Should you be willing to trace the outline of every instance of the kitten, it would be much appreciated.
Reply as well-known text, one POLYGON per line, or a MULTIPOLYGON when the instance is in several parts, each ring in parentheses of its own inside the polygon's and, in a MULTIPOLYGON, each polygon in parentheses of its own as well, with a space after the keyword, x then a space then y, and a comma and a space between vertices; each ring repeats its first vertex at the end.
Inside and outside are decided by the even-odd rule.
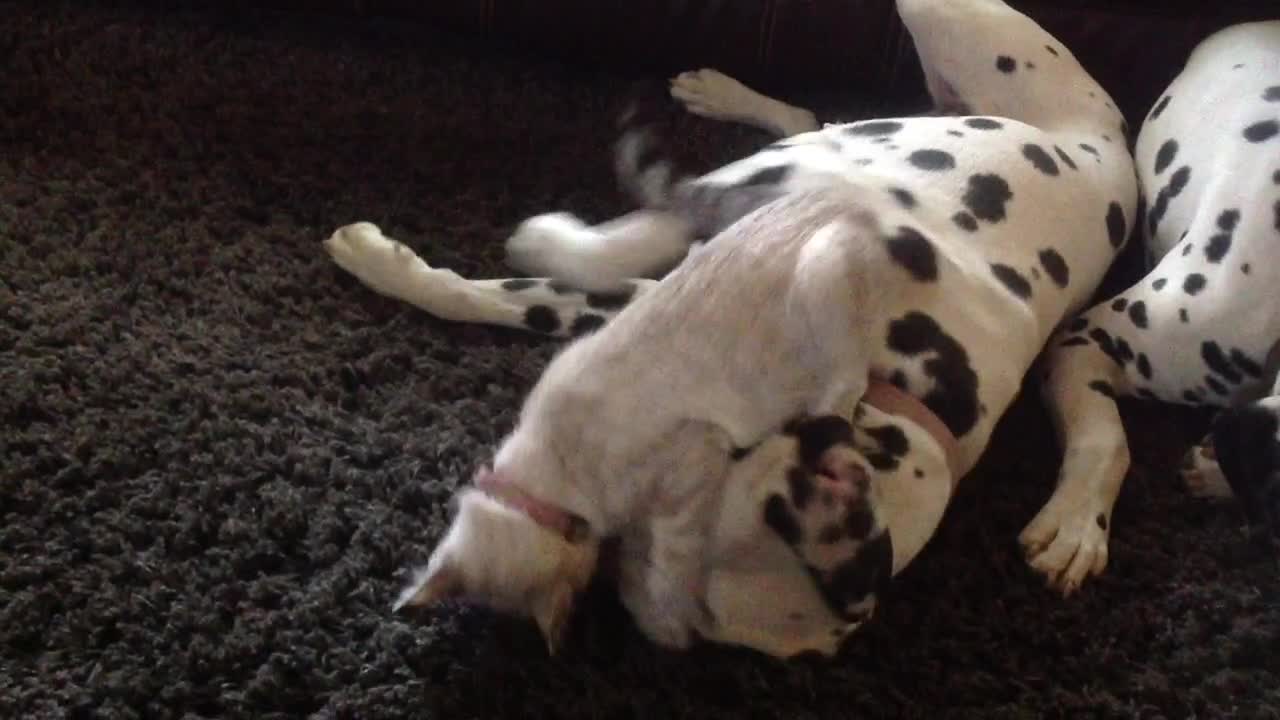
MULTIPOLYGON (((874 279, 885 259, 873 239, 881 236, 873 215, 859 208, 863 190, 844 183, 779 197, 729 226, 596 333, 570 344, 551 362, 525 401, 516 427, 501 443, 492 462, 460 496, 459 509, 443 541, 395 606, 430 604, 445 598, 465 598, 505 612, 534 617, 554 651, 577 593, 585 587, 596 564, 600 540, 617 535, 647 538, 648 562, 642 572, 624 574, 620 593, 642 631, 660 645, 683 649, 709 621, 704 603, 707 542, 734 449, 752 446, 796 415, 823 414, 862 395, 869 373, 868 334, 885 304, 894 301, 895 284, 874 279)), ((823 471, 837 478, 853 471, 838 464, 823 471)))

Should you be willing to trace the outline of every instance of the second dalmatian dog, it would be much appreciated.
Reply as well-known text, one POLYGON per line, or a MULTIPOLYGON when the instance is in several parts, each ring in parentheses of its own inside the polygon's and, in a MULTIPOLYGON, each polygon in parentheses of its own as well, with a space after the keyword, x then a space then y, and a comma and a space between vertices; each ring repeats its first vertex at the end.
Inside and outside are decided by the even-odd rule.
MULTIPOLYGON (((763 488, 726 497, 708 550, 711 576, 705 599, 714 623, 703 630, 709 637, 783 655, 806 648, 832 653, 835 641, 875 599, 873 578, 886 551, 896 573, 919 551, 946 506, 954 482, 977 463, 999 418, 1019 391, 1025 373, 1060 322, 1083 309, 1128 236, 1139 195, 1122 117, 1106 94, 1065 47, 1027 17, 997 0, 900 0, 897 7, 916 44, 931 94, 940 108, 965 108, 965 115, 873 120, 803 132, 702 177, 676 180, 664 162, 649 162, 642 139, 631 135, 619 154, 622 180, 647 207, 603 226, 589 227, 563 214, 528 221, 508 245, 515 264, 555 279, 471 281, 429 266, 367 222, 341 228, 325 244, 335 261, 370 287, 450 320, 503 324, 555 335, 589 331, 632 309, 631 299, 654 293, 657 283, 627 280, 681 260, 696 239, 712 237, 776 199, 812 193, 853 198, 864 230, 857 241, 874 271, 860 270, 884 305, 856 337, 870 361, 871 387, 898 399, 866 398, 862 411, 842 407, 846 420, 810 419, 765 440, 735 466, 729 488, 763 488), (827 422, 821 453, 842 453, 873 484, 870 494, 834 484, 797 437, 827 422), (898 472, 926 481, 915 488, 898 472)), ((1048 545, 1034 563, 1063 591, 1077 585, 1086 570, 1071 560, 1082 549, 1069 529, 1094 517, 1062 512, 1053 517, 1061 530, 1048 545)), ((440 563, 434 561, 407 590, 402 602, 425 603, 460 594, 485 602, 498 578, 440 580, 440 563)), ((761 287, 751 306, 764 309, 777 298, 745 270, 732 281, 745 289, 761 287)), ((533 614, 550 626, 541 609, 507 605, 503 608, 533 614)), ((533 520, 546 508, 516 503, 533 520)))
POLYGON ((1023 535, 1023 543, 1051 566, 1063 564, 1100 569, 1106 558, 1107 520, 1128 466, 1128 449, 1114 398, 1124 396, 1222 409, 1208 443, 1190 453, 1184 476, 1194 492, 1224 495, 1234 489, 1255 528, 1263 533, 1280 531, 1280 353, 1276 347, 1280 337, 1280 20, 1233 25, 1200 42, 1179 75, 1151 108, 1136 142, 1136 163, 1148 209, 1139 227, 1154 266, 1142 280, 1069 323, 1047 353, 1047 390, 1064 438, 1065 456, 1057 495, 1023 535), (1053 544, 1065 534, 1078 549, 1053 544))

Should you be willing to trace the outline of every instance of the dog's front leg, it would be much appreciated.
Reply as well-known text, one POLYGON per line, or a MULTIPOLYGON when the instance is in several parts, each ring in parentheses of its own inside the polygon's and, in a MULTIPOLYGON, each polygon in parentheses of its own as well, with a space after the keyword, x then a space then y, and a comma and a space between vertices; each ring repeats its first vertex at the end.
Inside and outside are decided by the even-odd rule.
POLYGON ((1112 510, 1130 463, 1129 446, 1114 397, 1128 389, 1116 363, 1093 344, 1064 346, 1056 342, 1047 354, 1048 374, 1043 392, 1064 452, 1057 485, 1049 501, 1019 536, 1030 567, 1044 575, 1051 586, 1069 596, 1090 576, 1102 573, 1108 561, 1108 541, 1112 510))
POLYGON ((671 81, 671 96, 683 104, 690 113, 723 121, 736 122, 759 128, 778 136, 786 137, 820 129, 815 116, 811 111, 793 106, 755 91, 731 77, 712 69, 683 72, 671 81))
POLYGON ((554 337, 575 336, 598 328, 607 322, 634 298, 653 287, 656 281, 640 279, 629 281, 611 293, 591 293, 571 288, 558 281, 529 278, 468 280, 449 270, 431 267, 406 245, 384 235, 373 223, 361 222, 340 227, 324 243, 324 247, 336 264, 359 279, 366 286, 382 295, 408 303, 441 319, 516 328, 554 337))

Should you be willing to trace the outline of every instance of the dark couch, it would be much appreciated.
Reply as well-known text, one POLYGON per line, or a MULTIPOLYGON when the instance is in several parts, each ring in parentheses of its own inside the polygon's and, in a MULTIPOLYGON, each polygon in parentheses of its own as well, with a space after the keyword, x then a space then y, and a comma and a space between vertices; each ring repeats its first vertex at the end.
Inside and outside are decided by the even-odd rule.
MULTIPOLYGON (((846 89, 855 94, 919 95, 923 90, 909 35, 897 17, 893 0, 473 0, 420 2, 416 0, 276 0, 272 4, 288 8, 418 18, 497 45, 545 53, 582 62, 648 68, 658 74, 711 65, 767 92, 780 93, 846 89)), ((1280 4, 1272 0, 1023 0, 1010 3, 1038 21, 1070 48, 1109 91, 1131 119, 1140 118, 1177 71, 1190 49, 1209 33, 1235 22, 1280 17, 1280 4)))

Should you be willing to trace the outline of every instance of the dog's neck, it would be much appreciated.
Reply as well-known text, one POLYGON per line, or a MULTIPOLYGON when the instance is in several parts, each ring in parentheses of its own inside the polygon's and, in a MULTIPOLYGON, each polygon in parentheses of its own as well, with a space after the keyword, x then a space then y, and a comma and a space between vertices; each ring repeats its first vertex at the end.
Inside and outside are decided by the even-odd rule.
POLYGON ((951 475, 951 481, 953 486, 958 482, 962 466, 960 449, 957 439, 941 419, 918 398, 890 383, 872 378, 862 399, 863 402, 888 414, 900 416, 918 425, 932 436, 944 453, 951 475))
POLYGON ((589 538, 591 527, 587 520, 559 506, 540 499, 518 485, 507 472, 485 468, 478 473, 473 482, 474 486, 496 501, 524 515, 537 524, 559 535, 572 544, 589 538))

